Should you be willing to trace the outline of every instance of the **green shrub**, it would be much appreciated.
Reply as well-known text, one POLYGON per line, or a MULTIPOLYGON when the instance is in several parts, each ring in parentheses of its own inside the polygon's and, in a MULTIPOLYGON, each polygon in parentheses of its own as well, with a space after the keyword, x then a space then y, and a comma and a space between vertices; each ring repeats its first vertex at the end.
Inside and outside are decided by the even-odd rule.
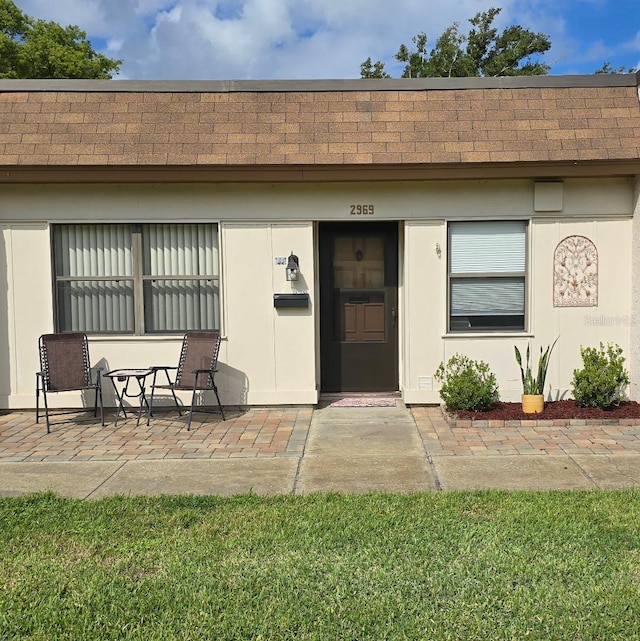
POLYGON ((478 411, 490 409, 499 399, 499 393, 495 375, 491 371, 487 363, 480 361, 474 361, 461 354, 455 354, 445 363, 440 364, 435 374, 435 378, 441 382, 440 395, 444 402, 447 410, 463 410, 478 411))
POLYGON ((622 354, 622 350, 618 345, 608 344, 606 350, 601 342, 599 349, 588 347, 580 349, 584 368, 573 371, 572 394, 578 404, 584 407, 594 407, 605 409, 618 404, 624 399, 625 390, 630 380, 623 364, 625 360, 622 354))

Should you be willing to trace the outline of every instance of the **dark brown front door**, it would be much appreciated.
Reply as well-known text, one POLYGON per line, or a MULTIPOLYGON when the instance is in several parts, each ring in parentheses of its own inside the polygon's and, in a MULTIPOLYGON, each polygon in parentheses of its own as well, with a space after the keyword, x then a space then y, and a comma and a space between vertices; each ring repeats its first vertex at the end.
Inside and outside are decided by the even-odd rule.
POLYGON ((319 236, 320 248, 321 386, 323 392, 356 392, 397 391, 398 385, 397 287, 398 283, 398 223, 363 223, 321 223, 319 236))

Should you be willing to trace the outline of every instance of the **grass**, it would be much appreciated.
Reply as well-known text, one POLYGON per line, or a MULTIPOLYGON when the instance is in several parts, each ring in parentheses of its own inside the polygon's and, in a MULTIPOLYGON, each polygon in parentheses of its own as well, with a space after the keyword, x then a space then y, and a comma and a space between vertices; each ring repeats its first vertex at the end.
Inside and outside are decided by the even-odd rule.
POLYGON ((281 496, 117 498, 83 502, 46 494, 0 499, 0 639, 140 639, 239 640, 528 639, 640 639, 640 490, 614 492, 502 492, 281 496))

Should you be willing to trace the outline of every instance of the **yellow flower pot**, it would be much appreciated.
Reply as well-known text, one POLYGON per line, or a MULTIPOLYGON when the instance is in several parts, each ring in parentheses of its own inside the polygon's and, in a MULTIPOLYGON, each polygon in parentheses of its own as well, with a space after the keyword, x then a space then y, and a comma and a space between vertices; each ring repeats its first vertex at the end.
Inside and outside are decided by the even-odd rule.
POLYGON ((541 413, 544 409, 544 395, 540 394, 536 395, 529 395, 523 394, 521 398, 522 400, 522 409, 523 413, 541 413))

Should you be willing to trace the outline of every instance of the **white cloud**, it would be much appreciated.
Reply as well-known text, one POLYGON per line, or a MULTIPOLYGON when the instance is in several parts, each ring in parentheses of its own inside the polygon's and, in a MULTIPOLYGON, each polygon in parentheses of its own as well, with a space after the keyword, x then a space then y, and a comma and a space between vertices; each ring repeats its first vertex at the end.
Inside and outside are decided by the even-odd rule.
POLYGON ((92 36, 107 41, 106 54, 114 52, 123 60, 122 77, 149 78, 276 78, 359 77, 359 64, 369 56, 393 62, 393 55, 402 42, 410 44, 411 37, 425 30, 433 39, 454 20, 462 21, 492 5, 491 0, 461 0, 453 4, 448 0, 397 0, 393 3, 383 0, 98 0, 17 0, 17 5, 29 15, 66 24, 78 24, 92 36))
POLYGON ((383 60, 393 75, 399 75, 402 67, 392 58, 401 43, 411 45, 411 38, 424 30, 432 43, 454 21, 460 22, 462 32, 469 27, 467 20, 478 12, 499 4, 504 9, 496 21, 498 28, 513 23, 550 34, 554 47, 547 60, 575 56, 581 45, 569 36, 557 0, 456 0, 296 0, 55 0, 17 0, 16 4, 29 15, 66 24, 77 24, 103 46, 106 54, 123 59, 121 77, 145 79, 340 78, 358 78, 361 63, 369 56, 374 60, 383 60))

